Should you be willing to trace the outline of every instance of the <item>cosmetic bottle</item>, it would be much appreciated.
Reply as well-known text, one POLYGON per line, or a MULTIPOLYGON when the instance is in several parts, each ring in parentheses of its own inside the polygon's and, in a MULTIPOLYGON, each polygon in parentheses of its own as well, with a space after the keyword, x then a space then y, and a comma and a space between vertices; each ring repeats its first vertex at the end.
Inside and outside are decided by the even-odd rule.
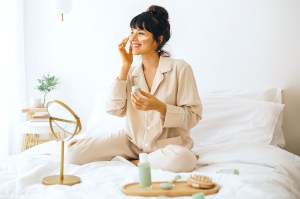
POLYGON ((139 156, 139 162, 138 166, 139 172, 139 185, 140 189, 149 190, 153 189, 152 188, 151 173, 151 169, 149 161, 148 163, 147 155, 149 154, 144 153, 140 153, 139 156))
POLYGON ((132 86, 132 93, 139 93, 140 95, 140 91, 138 86, 132 86))

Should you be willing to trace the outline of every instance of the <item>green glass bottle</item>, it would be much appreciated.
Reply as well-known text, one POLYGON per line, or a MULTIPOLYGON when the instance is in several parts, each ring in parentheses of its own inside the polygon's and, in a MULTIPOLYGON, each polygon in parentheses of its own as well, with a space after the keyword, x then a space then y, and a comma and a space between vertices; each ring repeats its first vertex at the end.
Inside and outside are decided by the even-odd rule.
POLYGON ((152 188, 151 173, 151 169, 150 164, 147 159, 147 155, 149 154, 144 153, 140 153, 139 156, 139 162, 138 166, 139 172, 139 187, 142 189, 147 190, 151 190, 152 188))

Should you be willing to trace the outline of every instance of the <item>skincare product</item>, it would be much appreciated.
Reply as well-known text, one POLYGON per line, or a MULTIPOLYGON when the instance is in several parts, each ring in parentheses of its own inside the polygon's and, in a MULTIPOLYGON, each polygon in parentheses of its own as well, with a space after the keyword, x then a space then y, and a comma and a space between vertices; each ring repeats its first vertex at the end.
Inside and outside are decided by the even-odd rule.
POLYGON ((147 190, 151 190, 152 188, 151 173, 151 169, 149 161, 148 163, 147 155, 149 154, 144 153, 140 153, 139 156, 139 162, 138 166, 139 172, 139 187, 142 189, 147 190))
POLYGON ((170 181, 165 183, 160 183, 160 188, 163 189, 170 189, 174 187, 175 185, 174 184, 176 180, 181 179, 181 176, 180 175, 176 175, 173 180, 170 181))
POLYGON ((140 93, 139 87, 137 86, 132 86, 132 93, 140 93))
POLYGON ((223 173, 230 174, 239 175, 239 170, 237 169, 223 169, 216 172, 219 173, 223 173))
POLYGON ((194 199, 205 199, 205 195, 203 193, 199 192, 200 193, 193 194, 192 197, 194 199))

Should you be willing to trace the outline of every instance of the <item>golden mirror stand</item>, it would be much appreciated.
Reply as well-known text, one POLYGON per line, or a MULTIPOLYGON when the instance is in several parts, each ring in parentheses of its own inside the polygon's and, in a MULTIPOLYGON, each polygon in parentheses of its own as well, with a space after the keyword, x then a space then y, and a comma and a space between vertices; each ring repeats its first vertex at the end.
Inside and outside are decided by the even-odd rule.
POLYGON ((47 103, 47 109, 50 117, 49 118, 49 122, 51 131, 56 140, 60 140, 61 144, 60 171, 60 175, 55 175, 44 177, 41 182, 45 185, 67 185, 71 186, 80 183, 81 181, 79 177, 72 175, 65 175, 64 172, 64 138, 61 138, 53 129, 53 122, 65 132, 71 134, 70 140, 72 138, 81 131, 81 123, 79 118, 67 105, 60 101, 56 100, 47 103), (65 118, 53 117, 53 114, 49 112, 49 107, 55 105, 53 104, 57 105, 62 106, 65 110, 66 111, 74 117, 74 120, 70 120, 69 118, 65 118), (69 132, 58 124, 65 123, 71 125, 76 125, 74 130, 73 132, 69 132))

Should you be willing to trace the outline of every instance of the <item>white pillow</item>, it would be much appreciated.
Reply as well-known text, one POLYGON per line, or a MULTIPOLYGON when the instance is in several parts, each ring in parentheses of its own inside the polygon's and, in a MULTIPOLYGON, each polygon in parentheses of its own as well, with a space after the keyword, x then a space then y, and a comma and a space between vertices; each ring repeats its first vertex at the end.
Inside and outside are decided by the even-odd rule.
MULTIPOLYGON (((195 143, 202 143, 203 136, 208 138, 210 136, 214 137, 214 128, 218 128, 218 119, 216 124, 209 124, 212 122, 206 117, 208 110, 212 114, 219 114, 228 119, 224 114, 228 113, 233 114, 229 112, 234 111, 243 105, 241 110, 240 108, 240 116, 246 117, 250 116, 250 112, 254 110, 250 108, 255 106, 255 101, 267 101, 281 103, 281 89, 275 88, 268 89, 253 90, 239 89, 229 89, 210 92, 210 98, 205 98, 205 95, 201 96, 204 108, 203 119, 191 131, 191 136, 195 139, 195 143), (233 108, 232 111, 229 107, 223 106, 224 102, 217 100, 226 96, 231 98, 225 98, 232 103, 227 104, 233 108), (202 131, 200 134, 196 131, 205 129, 209 125, 211 126, 204 135, 202 131), (249 112, 241 112, 246 108, 251 109, 249 112), (248 104, 247 98, 253 100, 254 102, 248 104), (240 103, 234 104, 235 99, 240 103), (240 100, 236 99, 240 97, 240 100), (211 98, 213 100, 209 102, 211 98), (247 101, 243 101, 244 98, 247 101)), ((105 110, 105 103, 106 97, 103 92, 99 92, 96 97, 93 111, 87 122, 87 127, 84 133, 90 136, 99 136, 99 135, 115 133, 124 128, 126 120, 123 118, 107 114, 105 110)), ((283 111, 278 111, 281 113, 277 121, 276 115, 274 115, 274 120, 276 121, 275 130, 271 144, 283 147, 285 143, 283 133, 281 128, 282 122, 282 115, 283 111)), ((273 106, 269 105, 263 109, 261 110, 269 109, 273 106)), ((268 129, 268 136, 272 134, 268 129)), ((269 137, 264 139, 269 142, 269 137)), ((248 121, 252 121, 250 117, 248 121)), ((233 121, 236 118, 232 117, 233 121)), ((269 128, 274 128, 269 125, 269 128)), ((262 106, 263 102, 259 104, 262 106)), ((211 118, 214 120, 217 118, 211 118)), ((279 106, 274 105, 275 107, 279 106)))
MULTIPOLYGON (((282 103, 282 89, 278 88, 266 88, 262 89, 232 89, 228 89, 218 90, 209 92, 207 93, 211 95, 224 96, 229 96, 243 98, 256 100, 260 100, 278 103, 282 103)), ((271 144, 279 147, 284 148, 285 146, 285 141, 284 134, 282 129, 283 117, 283 110, 280 114, 278 119, 274 130, 274 134, 272 139, 271 144)))
POLYGON ((263 143, 270 144, 273 138, 274 130, 280 114, 284 108, 283 104, 259 100, 255 100, 238 97, 226 96, 213 94, 211 95, 206 95, 201 97, 203 105, 203 118, 191 131, 191 137, 193 138, 195 146, 202 146, 214 144, 228 143, 232 144, 249 143, 263 143))
POLYGON ((255 100, 260 100, 274 102, 278 103, 282 103, 282 90, 279 88, 266 88, 264 89, 227 89, 211 91, 210 91, 206 93, 210 95, 225 96, 230 96, 234 97, 250 99, 255 100))

